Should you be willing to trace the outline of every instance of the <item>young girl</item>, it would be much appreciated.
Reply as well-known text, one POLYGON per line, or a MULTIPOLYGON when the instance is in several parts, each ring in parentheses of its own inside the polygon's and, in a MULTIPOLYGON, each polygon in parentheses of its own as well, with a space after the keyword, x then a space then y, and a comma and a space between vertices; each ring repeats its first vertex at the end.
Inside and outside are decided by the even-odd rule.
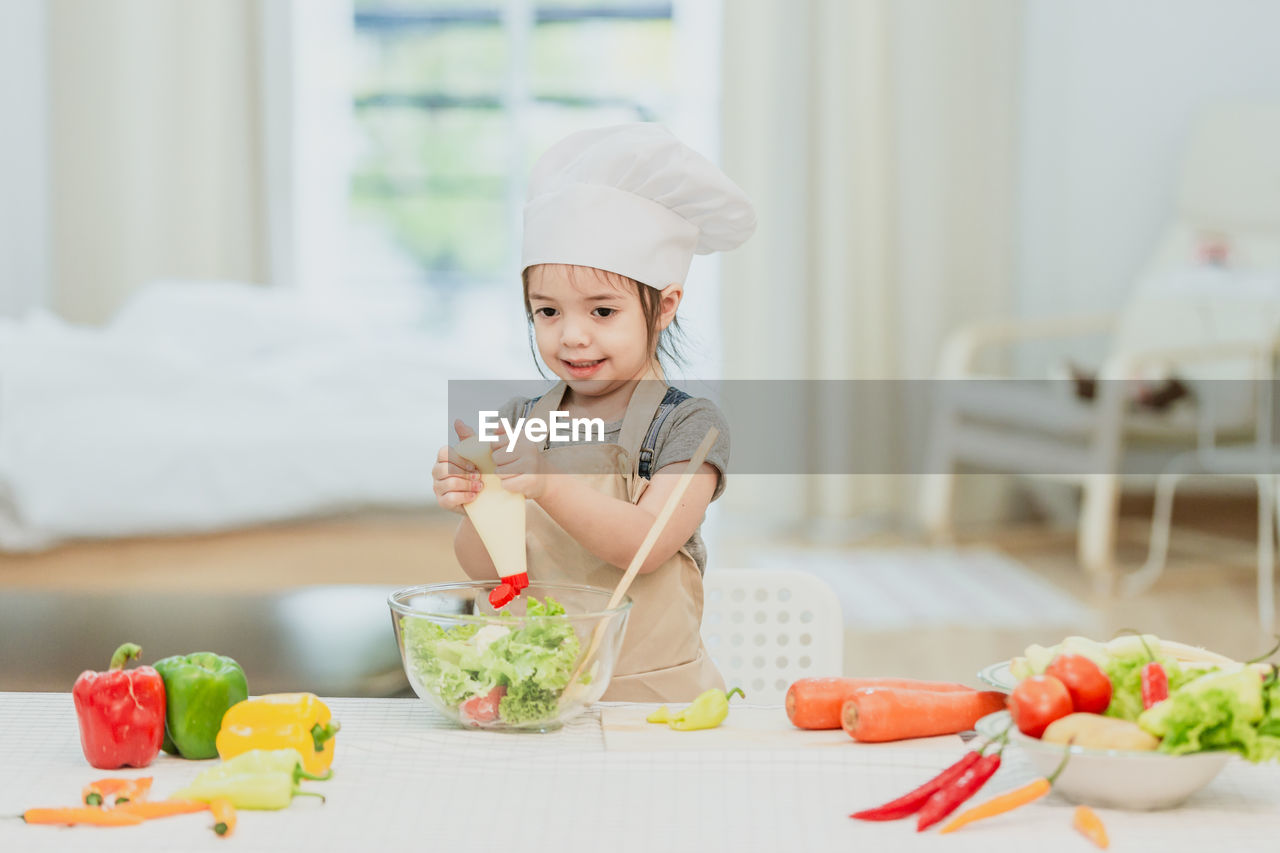
MULTIPOLYGON (((683 285, 693 254, 731 249, 746 240, 755 228, 755 213, 742 191, 710 163, 656 124, 632 124, 575 133, 549 149, 534 167, 525 212, 523 254, 524 302, 539 356, 560 381, 542 397, 510 400, 499 414, 513 424, 519 416, 549 420, 553 410, 606 422, 604 442, 494 445, 493 456, 504 489, 526 496, 528 574, 533 581, 577 583, 612 589, 632 559, 697 446, 714 425, 720 434, 629 590, 633 605, 620 657, 604 699, 614 701, 682 701, 723 682, 700 641, 706 554, 699 530, 707 505, 722 492, 729 451, 728 429, 715 405, 667 386, 657 357, 683 297, 683 285)), ((459 512, 480 491, 476 467, 445 446, 432 472, 440 506, 459 512)), ((455 539, 455 554, 473 579, 494 579, 498 575, 471 522, 464 517, 455 539)), ((462 439, 472 434, 460 421, 454 425, 462 439)))

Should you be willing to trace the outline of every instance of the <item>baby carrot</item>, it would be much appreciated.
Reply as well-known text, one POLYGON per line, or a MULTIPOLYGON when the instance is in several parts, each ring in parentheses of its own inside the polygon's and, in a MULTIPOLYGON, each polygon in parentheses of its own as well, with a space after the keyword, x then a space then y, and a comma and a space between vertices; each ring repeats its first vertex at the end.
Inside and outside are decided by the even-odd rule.
POLYGON ((65 825, 87 824, 101 826, 123 826, 136 825, 143 822, 144 818, 115 810, 105 810, 99 807, 83 806, 79 807, 49 808, 31 808, 22 814, 24 821, 30 824, 65 825))
POLYGON ((1109 845, 1109 840, 1103 823, 1098 815, 1086 805, 1080 805, 1075 809, 1072 826, 1101 849, 1107 849, 1109 845))
POLYGON ((957 683, 924 681, 902 678, 856 678, 829 677, 799 679, 790 686, 785 697, 785 707, 788 718, 795 727, 812 730, 841 728, 841 707, 859 688, 880 687, 947 692, 977 692, 972 688, 957 683))
POLYGON ((843 729, 856 740, 864 742, 880 742, 952 734, 972 729, 980 718, 1004 708, 1007 698, 1003 693, 991 691, 941 692, 874 687, 857 689, 843 706, 841 716, 843 729))
POLYGON ((957 830, 970 823, 1007 812, 1045 796, 1066 765, 1069 758, 1070 741, 1059 765, 1049 777, 1040 777, 1019 788, 997 796, 963 812, 941 828, 940 833, 944 834, 957 830))
POLYGON ((215 799, 209 802, 209 807, 213 815, 215 823, 213 828, 216 834, 222 837, 230 836, 235 829, 237 814, 234 806, 228 799, 215 799))
POLYGON ((122 813, 137 816, 143 819, 151 819, 198 812, 208 809, 208 804, 202 801, 182 799, 170 799, 157 801, 135 801, 122 804, 111 810, 116 813, 122 813))
POLYGON ((1050 782, 1042 777, 1022 787, 995 797, 962 813, 941 828, 940 833, 944 834, 957 830, 970 823, 1007 812, 1040 798, 1050 791, 1050 782))

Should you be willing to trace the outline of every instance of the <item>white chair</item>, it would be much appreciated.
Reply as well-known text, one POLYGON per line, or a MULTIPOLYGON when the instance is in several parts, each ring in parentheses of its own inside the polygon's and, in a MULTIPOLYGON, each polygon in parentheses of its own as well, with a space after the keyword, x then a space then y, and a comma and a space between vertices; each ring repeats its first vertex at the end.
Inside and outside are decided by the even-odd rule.
POLYGON ((1276 500, 1277 489, 1280 484, 1280 450, 1273 445, 1275 412, 1273 395, 1274 357, 1268 357, 1259 364, 1257 419, 1254 443, 1222 446, 1216 443, 1210 431, 1203 431, 1197 449, 1174 458, 1157 480, 1148 558, 1143 567, 1125 577, 1121 589, 1125 595, 1135 595, 1148 589, 1159 579, 1166 565, 1171 528, 1174 495, 1178 482, 1186 476, 1198 474, 1249 478, 1255 482, 1258 492, 1257 569, 1257 602, 1259 627, 1264 635, 1273 635, 1275 627, 1275 536, 1280 513, 1276 500))
MULTIPOLYGON (((1130 380, 1166 370, 1192 382, 1254 378, 1253 367, 1274 348, 1280 317, 1280 295, 1246 287, 1240 292, 1211 289, 1214 280, 1236 281, 1235 272, 1263 275, 1280 267, 1280 105, 1229 105, 1212 110, 1197 124, 1184 158, 1176 210, 1163 238, 1137 279, 1137 287, 1118 317, 1019 319, 979 324, 956 331, 944 345, 937 375, 950 379, 993 379, 976 368, 980 353, 1026 342, 1111 333, 1109 353, 1098 374, 1102 380, 1130 380), (1231 247, 1226 269, 1203 267, 1200 251, 1209 234, 1231 247)), ((1171 452, 1193 447, 1205 417, 1192 406, 1177 404, 1164 414, 1128 412, 1124 381, 1101 381, 1097 400, 1082 402, 1063 392, 1065 383, 964 382, 937 407, 920 506, 923 525, 937 540, 951 537, 956 467, 963 464, 991 470, 1050 478, 1081 486, 1083 494, 1077 545, 1079 560, 1102 590, 1110 591, 1115 577, 1115 527, 1121 477, 1141 452, 1149 453, 1140 468, 1152 471, 1151 456, 1166 462, 1171 452)), ((1252 399, 1221 401, 1212 423, 1218 438, 1247 436, 1254 423, 1252 399)))
POLYGON ((805 572, 743 569, 726 569, 709 572, 704 579, 703 641, 729 687, 741 686, 751 704, 781 704, 791 683, 801 677, 842 676, 844 631, 840 604, 833 589, 822 580, 805 572))

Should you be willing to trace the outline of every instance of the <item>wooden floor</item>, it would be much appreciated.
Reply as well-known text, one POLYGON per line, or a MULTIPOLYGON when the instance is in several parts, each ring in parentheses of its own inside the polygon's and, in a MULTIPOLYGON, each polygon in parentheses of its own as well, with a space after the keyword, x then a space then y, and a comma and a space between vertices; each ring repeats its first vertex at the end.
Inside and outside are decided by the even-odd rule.
MULTIPOLYGON (((1109 634, 1124 628, 1134 628, 1205 647, 1238 658, 1250 658, 1270 648, 1275 639, 1263 635, 1257 622, 1257 573, 1255 533, 1246 524, 1213 535, 1185 527, 1175 528, 1168 565, 1160 580, 1149 591, 1130 599, 1096 597, 1089 580, 1075 562, 1075 531, 1028 530, 1008 532, 995 538, 1000 548, 1039 575, 1098 609, 1109 634)), ((1147 557, 1149 525, 1141 519, 1121 523, 1119 557, 1122 567, 1135 570, 1147 557)))
MULTIPOLYGON (((1209 523, 1182 524, 1174 529, 1168 565, 1162 577, 1149 591, 1129 599, 1095 595, 1093 582, 1076 563, 1074 529, 1058 530, 1039 524, 966 532, 956 544, 994 548, 1012 558, 1039 577, 1092 608, 1096 618, 1069 631, 1105 640, 1126 627, 1208 648, 1241 660, 1264 653, 1276 640, 1263 634, 1258 626, 1256 588, 1256 535, 1248 507, 1209 523)), ((843 668, 848 675, 889 675, 974 682, 973 674, 986 665, 1020 654, 1031 643, 1050 645, 1060 641, 1064 630, 1038 631, 1034 629, 923 627, 909 630, 868 632, 847 625, 843 668)), ((1123 570, 1135 570, 1147 557, 1150 509, 1121 519, 1118 555, 1123 570)), ((876 548, 922 544, 919 540, 897 534, 878 534, 862 544, 876 548)), ((756 542, 736 541, 735 547, 751 549, 756 542)))
MULTIPOLYGON (((73 544, 35 555, 0 555, 0 596, 6 588, 61 590, 186 590, 193 593, 269 591, 318 584, 371 584, 396 586, 464 579, 450 547, 457 517, 441 513, 427 516, 321 521, 206 536, 73 544)), ((1214 535, 1184 527, 1176 528, 1169 568, 1158 584, 1147 593, 1131 600, 1094 598, 1089 579, 1076 566, 1074 533, 1035 525, 971 532, 961 542, 995 547, 1049 582, 1095 608, 1107 637, 1121 628, 1134 628, 1206 647, 1240 659, 1254 656, 1272 644, 1257 628, 1253 531, 1246 520, 1219 526, 1214 535)), ((845 671, 851 674, 888 674, 934 678, 965 678, 982 665, 1018 654, 1029 642, 1052 643, 1062 638, 1023 632, 969 629, 868 636, 850 629, 846 636, 845 671)), ((1147 524, 1139 517, 1121 524, 1121 559, 1134 567, 1146 556, 1147 524)), ((906 537, 880 536, 872 544, 910 543, 906 537)))
POLYGON ((347 518, 283 524, 224 533, 166 538, 147 538, 67 544, 48 551, 29 554, 0 554, 0 587, 91 590, 96 588, 230 592, 270 591, 316 584, 370 584, 403 586, 466 579, 452 551, 452 538, 459 517, 441 512, 414 516, 383 515, 357 519, 347 518))

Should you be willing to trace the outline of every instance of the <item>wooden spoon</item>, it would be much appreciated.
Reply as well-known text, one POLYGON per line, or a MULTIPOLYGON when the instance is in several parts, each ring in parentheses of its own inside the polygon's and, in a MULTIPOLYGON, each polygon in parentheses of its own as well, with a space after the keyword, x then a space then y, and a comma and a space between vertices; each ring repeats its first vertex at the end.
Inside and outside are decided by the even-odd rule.
MULTIPOLYGON (((668 497, 609 600, 606 609, 613 609, 619 605, 676 508, 693 477, 700 467, 718 435, 718 429, 712 426, 690 460, 675 487, 668 497)), ((592 659, 603 636, 606 621, 601 621, 596 624, 586 651, 579 659, 579 663, 567 683, 567 687, 561 698, 563 702, 573 689, 587 661, 592 659)))

